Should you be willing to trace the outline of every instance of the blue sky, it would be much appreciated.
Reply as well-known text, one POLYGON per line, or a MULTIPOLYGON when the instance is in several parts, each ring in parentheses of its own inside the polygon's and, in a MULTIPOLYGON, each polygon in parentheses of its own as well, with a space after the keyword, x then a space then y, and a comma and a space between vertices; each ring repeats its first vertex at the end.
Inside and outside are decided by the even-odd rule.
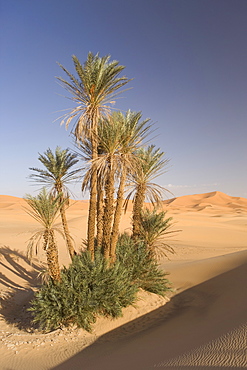
MULTIPOLYGON (((126 67, 124 74, 134 80, 129 84, 132 89, 124 93, 114 107, 124 110, 142 111, 143 118, 150 118, 157 128, 153 142, 165 152, 170 161, 169 171, 157 180, 159 184, 167 187, 177 196, 215 191, 221 191, 233 196, 247 197, 247 151, 246 147, 247 129, 247 0, 62 0, 0 0, 0 72, 1 76, 0 107, 1 136, 0 157, 0 194, 22 197, 27 193, 36 194, 36 188, 28 181, 29 167, 39 167, 38 152, 43 153, 49 146, 52 150, 57 146, 74 148, 68 131, 55 120, 61 115, 61 110, 72 107, 72 102, 64 97, 69 95, 56 81, 55 76, 66 77, 56 62, 60 63, 74 74, 71 56, 75 54, 83 64, 89 51, 103 55, 109 54, 126 67)), ((71 187, 77 198, 81 199, 80 184, 71 187)))

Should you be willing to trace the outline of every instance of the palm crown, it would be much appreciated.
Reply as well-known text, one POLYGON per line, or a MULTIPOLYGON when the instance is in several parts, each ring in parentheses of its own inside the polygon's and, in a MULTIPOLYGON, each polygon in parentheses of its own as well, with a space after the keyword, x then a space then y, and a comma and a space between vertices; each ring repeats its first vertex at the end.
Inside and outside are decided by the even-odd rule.
POLYGON ((52 229, 55 221, 59 215, 59 211, 61 206, 60 199, 60 194, 55 198, 50 194, 43 188, 39 194, 35 197, 31 196, 32 195, 27 194, 25 199, 28 204, 30 208, 25 208, 27 213, 40 223, 44 229, 52 229))
POLYGON ((66 185, 78 179, 78 173, 81 169, 77 169, 71 170, 71 169, 78 161, 76 154, 70 153, 68 149, 63 150, 59 147, 57 147, 54 155, 50 148, 43 154, 39 154, 39 159, 41 163, 45 166, 46 170, 35 168, 29 168, 32 170, 36 172, 36 173, 30 175, 31 179, 43 185, 46 185, 50 187, 53 193, 63 192, 63 193, 66 198, 69 194, 69 191, 66 185))
POLYGON ((165 172, 165 168, 170 160, 164 158, 164 152, 161 152, 159 148, 156 150, 154 145, 151 145, 146 148, 139 148, 136 154, 139 159, 139 164, 134 172, 129 172, 128 182, 128 186, 132 189, 127 196, 126 200, 128 201, 136 192, 138 188, 145 189, 145 196, 151 203, 155 203, 159 204, 162 197, 163 192, 168 190, 161 186, 153 182, 156 178, 165 172))
POLYGON ((65 89, 67 89, 72 95, 71 100, 78 104, 78 105, 67 114, 65 114, 61 124, 65 124, 67 129, 72 120, 76 118, 74 133, 77 139, 83 139, 81 138, 92 134, 91 129, 95 127, 99 118, 104 115, 108 115, 114 102, 113 99, 119 94, 118 90, 131 80, 124 76, 118 77, 125 67, 118 64, 118 61, 110 61, 110 56, 99 57, 99 54, 93 55, 93 53, 89 52, 86 62, 82 65, 76 56, 72 56, 75 69, 79 78, 80 79, 75 78, 67 69, 60 64, 60 66, 70 79, 70 83, 59 76, 57 78, 65 89))

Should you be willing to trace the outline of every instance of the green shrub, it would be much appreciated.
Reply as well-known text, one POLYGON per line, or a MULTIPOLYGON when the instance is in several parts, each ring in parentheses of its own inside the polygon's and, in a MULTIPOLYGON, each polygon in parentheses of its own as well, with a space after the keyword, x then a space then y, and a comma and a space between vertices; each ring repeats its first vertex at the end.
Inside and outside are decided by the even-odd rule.
POLYGON ((167 291, 171 290, 169 282, 165 277, 167 274, 159 268, 158 263, 153 254, 144 242, 142 241, 135 243, 131 237, 127 234, 122 234, 119 238, 117 246, 117 257, 119 262, 124 266, 131 276, 131 279, 135 285, 136 284, 138 288, 141 288, 147 291, 164 296, 167 291))
POLYGON ((109 265, 100 251, 95 251, 95 258, 93 262, 88 251, 84 252, 80 255, 76 255, 68 268, 64 268, 61 272, 61 282, 55 282, 51 279, 42 285, 40 290, 36 293, 35 298, 32 302, 30 310, 34 317, 33 321, 39 325, 40 329, 47 331, 53 330, 62 326, 67 326, 73 324, 86 330, 91 332, 92 326, 96 319, 100 315, 114 318, 122 315, 122 308, 126 307, 132 304, 136 301, 138 288, 141 288, 147 291, 164 296, 170 288, 168 280, 165 278, 166 274, 160 269, 156 260, 148 247, 141 241, 135 244, 129 235, 124 234, 119 237, 117 248, 117 260, 113 265, 109 265))
POLYGON ((74 324, 91 332, 91 325, 95 322, 98 315, 113 317, 118 317, 122 315, 122 308, 134 303, 136 299, 136 295, 138 288, 131 280, 131 275, 124 265, 117 261, 113 266, 108 266, 107 262, 100 253, 95 253, 95 260, 92 261, 88 252, 85 252, 74 257, 72 263, 68 268, 64 268, 61 273, 61 280, 59 283, 50 281, 42 286, 32 302, 31 310, 34 316, 34 323, 38 323, 40 328, 47 331, 56 329, 62 325, 74 324))

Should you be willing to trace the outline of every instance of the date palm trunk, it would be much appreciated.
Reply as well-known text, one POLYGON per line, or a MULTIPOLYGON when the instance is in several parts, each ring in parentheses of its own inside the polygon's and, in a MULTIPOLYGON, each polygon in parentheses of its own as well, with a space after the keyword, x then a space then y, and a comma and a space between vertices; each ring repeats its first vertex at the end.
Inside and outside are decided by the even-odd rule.
POLYGON ((59 264, 58 259, 58 252, 55 240, 54 230, 46 230, 43 236, 44 240, 44 248, 46 252, 47 262, 49 274, 54 281, 60 281, 61 279, 59 264))
POLYGON ((109 159, 108 168, 108 173, 105 188, 105 202, 103 230, 103 245, 104 255, 106 259, 109 259, 110 253, 110 249, 111 235, 113 218, 114 210, 114 169, 112 163, 112 158, 109 159))
POLYGON ((145 198, 145 194, 146 190, 144 185, 139 185, 135 196, 133 207, 133 224, 132 235, 134 240, 136 241, 138 238, 140 234, 141 220, 141 213, 143 206, 145 198))
POLYGON ((61 199, 60 215, 61 217, 64 233, 67 247, 71 260, 73 259, 73 258, 76 254, 74 247, 73 248, 72 238, 70 234, 67 220, 66 216, 65 207, 65 202, 63 192, 62 184, 59 182, 57 182, 56 187, 55 185, 58 194, 62 194, 61 199))
POLYGON ((62 205, 60 209, 60 213, 63 227, 64 231, 65 238, 68 250, 71 260, 73 259, 73 258, 76 254, 74 247, 73 248, 72 238, 69 231, 68 224, 66 216, 65 209, 64 205, 62 205))
POLYGON ((94 250, 95 226, 96 222, 97 204, 97 172, 94 170, 92 174, 91 180, 90 197, 89 207, 88 226, 87 238, 88 240, 88 249, 90 252, 93 261, 94 259, 94 250))
POLYGON ((97 124, 95 118, 93 118, 92 130, 91 134, 92 152, 92 173, 90 185, 90 198, 89 205, 88 228, 87 238, 88 244, 88 249, 91 255, 92 260, 94 260, 95 240, 96 214, 97 216, 97 170, 95 165, 93 161, 98 158, 98 152, 97 133, 98 135, 97 124))
POLYGON ((124 165, 122 172, 119 186, 117 195, 116 210, 115 208, 114 220, 112 230, 111 242, 110 255, 111 263, 114 263, 116 259, 116 248, 119 232, 119 228, 122 212, 124 200, 124 191, 127 173, 127 169, 124 165))
POLYGON ((98 181, 97 186, 97 247, 101 249, 103 237, 103 225, 104 207, 104 194, 102 185, 100 181, 98 181))

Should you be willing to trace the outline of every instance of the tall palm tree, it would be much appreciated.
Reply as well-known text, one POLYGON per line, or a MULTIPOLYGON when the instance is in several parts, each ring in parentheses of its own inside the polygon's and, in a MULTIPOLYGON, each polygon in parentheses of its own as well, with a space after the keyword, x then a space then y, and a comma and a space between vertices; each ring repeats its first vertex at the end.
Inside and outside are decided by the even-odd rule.
POLYGON ((103 239, 103 235, 104 215, 104 179, 101 178, 99 174, 97 176, 97 232, 96 236, 97 246, 99 249, 102 245, 103 239))
POLYGON ((142 116, 141 112, 133 112, 128 110, 124 116, 121 112, 117 112, 115 117, 115 121, 118 121, 122 129, 121 134, 120 141, 121 145, 120 150, 120 167, 119 184, 117 193, 117 197, 112 230, 111 241, 110 253, 111 261, 114 262, 116 257, 115 253, 119 232, 119 228, 123 206, 124 200, 124 195, 126 180, 128 173, 135 171, 138 164, 138 161, 136 157, 136 152, 148 134, 151 127, 151 124, 148 123, 149 119, 141 121, 142 116))
POLYGON ((99 147, 98 152, 99 154, 97 159, 93 162, 93 166, 97 169, 98 178, 101 180, 98 183, 104 191, 105 198, 104 201, 103 226, 102 245, 105 257, 108 259, 110 254, 110 246, 111 234, 114 211, 114 203, 115 183, 119 170, 119 154, 121 146, 121 136, 122 128, 119 124, 119 122, 114 119, 114 113, 111 117, 100 120, 98 128, 98 141, 99 147))
MULTIPOLYGON (((120 65, 118 61, 110 61, 110 56, 108 55, 101 58, 98 54, 95 55, 89 51, 86 62, 82 65, 76 56, 72 56, 75 69, 79 78, 75 78, 66 68, 59 64, 70 80, 69 82, 59 76, 58 79, 64 88, 68 90, 77 106, 64 116, 61 124, 65 123, 67 129, 71 121, 75 119, 74 129, 74 133, 78 141, 87 138, 92 142, 92 160, 96 159, 98 155, 98 121, 100 117, 109 115, 112 106, 113 100, 120 92, 118 90, 131 81, 124 76, 119 76, 125 67, 120 65)), ((93 169, 90 184, 90 195, 88 225, 88 247, 93 259, 94 253, 94 240, 97 205, 97 171, 93 169)))
MULTIPOLYGON (((81 190, 82 188, 82 192, 90 191, 90 185, 91 181, 93 164, 92 157, 92 147, 91 142, 87 139, 83 139, 85 140, 79 142, 78 145, 79 150, 78 154, 80 158, 84 163, 82 167, 82 171, 84 172, 83 180, 81 190)), ((104 179, 101 175, 99 169, 96 169, 97 173, 97 203, 96 207, 97 211, 96 218, 97 233, 96 237, 97 247, 101 248, 102 244, 103 236, 103 225, 104 203, 104 179)), ((98 156, 102 155, 101 150, 98 144, 98 156)))
POLYGON ((61 205, 60 195, 55 198, 43 188, 39 195, 35 197, 27 195, 25 199, 29 206, 29 208, 25 208, 27 213, 42 225, 42 229, 34 233, 29 242, 28 247, 28 254, 30 258, 32 256, 34 247, 36 247, 36 253, 42 238, 43 240, 43 248, 46 254, 48 269, 50 277, 55 281, 60 281, 60 271, 58 259, 58 252, 55 237, 55 231, 56 231, 63 235, 62 231, 58 228, 53 225, 58 216, 61 205))
MULTIPOLYGON (((136 113, 129 110, 125 115, 120 112, 114 112, 109 118, 105 118, 100 121, 98 129, 98 142, 99 146, 98 153, 98 157, 94 162, 95 168, 97 168, 97 175, 100 180, 97 184, 101 186, 101 195, 105 195, 103 222, 97 226, 102 229, 103 235, 102 240, 100 232, 97 233, 97 244, 101 246, 101 239, 105 257, 114 261, 116 245, 118 237, 119 226, 123 204, 124 196, 124 188, 128 171, 133 170, 136 162, 136 157, 135 152, 141 144, 146 136, 151 125, 147 124, 149 119, 141 121, 141 112, 136 113), (116 182, 119 183, 116 203, 114 200, 116 182)), ((92 164, 90 152, 90 147, 84 143, 81 147, 84 154, 83 157, 87 162, 89 166, 83 182, 84 186, 88 185, 89 180, 92 173, 92 164)))
POLYGON ((165 168, 169 161, 168 159, 164 159, 164 152, 161 152, 159 148, 156 150, 154 145, 151 145, 146 148, 142 148, 137 151, 137 155, 139 159, 139 164, 136 169, 136 171, 129 173, 129 185, 132 189, 129 193, 126 199, 127 203, 130 198, 134 195, 133 208, 133 238, 136 239, 140 234, 141 218, 141 213, 145 199, 149 201, 154 205, 159 206, 161 202, 164 191, 169 191, 161 186, 153 182, 153 180, 165 172, 165 168))
POLYGON ((36 173, 30 175, 30 178, 43 185, 45 185, 51 188, 51 192, 54 197, 61 195, 59 199, 61 203, 60 212, 67 246, 71 259, 73 258, 76 253, 74 249, 71 236, 69 230, 65 209, 69 202, 69 191, 66 185, 78 179, 78 173, 81 169, 71 169, 78 161, 76 154, 70 153, 68 149, 63 150, 59 147, 57 147, 54 154, 50 148, 46 151, 45 151, 43 155, 39 154, 38 160, 44 165, 46 169, 44 170, 36 168, 29 168, 36 173))

